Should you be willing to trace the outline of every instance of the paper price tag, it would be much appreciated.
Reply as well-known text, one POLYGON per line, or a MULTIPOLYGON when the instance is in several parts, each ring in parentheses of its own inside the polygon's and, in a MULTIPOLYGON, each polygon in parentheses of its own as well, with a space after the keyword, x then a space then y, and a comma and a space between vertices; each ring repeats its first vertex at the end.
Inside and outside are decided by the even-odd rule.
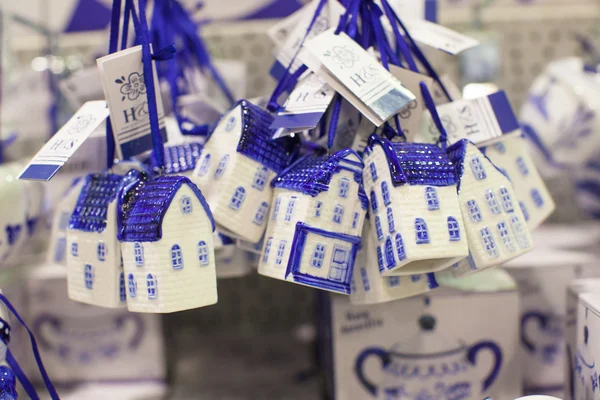
MULTIPOLYGON (((145 82, 144 82, 142 56, 142 46, 137 46, 97 59, 99 71, 110 113, 113 132, 115 137, 117 153, 120 159, 127 159, 152 149, 152 141, 145 82)), ((153 62, 154 85, 156 89, 156 102, 158 114, 159 126, 163 140, 167 140, 164 118, 164 110, 155 67, 153 62)))
POLYGON ((323 79, 377 126, 381 125, 398 112, 411 101, 415 100, 415 96, 409 91, 371 55, 344 33, 336 34, 332 28, 304 44, 305 50, 298 56, 309 68, 323 79))
POLYGON ((19 177, 19 179, 42 180, 49 181, 76 152, 83 143, 104 120, 108 117, 109 113, 105 101, 92 101, 84 104, 71 118, 42 148, 29 163, 19 177))
MULTIPOLYGON (((411 36, 415 41, 419 42, 450 54, 455 55, 478 45, 479 41, 438 24, 421 19, 411 19, 403 22, 411 36)), ((387 23, 386 29, 391 30, 391 27, 387 23)))

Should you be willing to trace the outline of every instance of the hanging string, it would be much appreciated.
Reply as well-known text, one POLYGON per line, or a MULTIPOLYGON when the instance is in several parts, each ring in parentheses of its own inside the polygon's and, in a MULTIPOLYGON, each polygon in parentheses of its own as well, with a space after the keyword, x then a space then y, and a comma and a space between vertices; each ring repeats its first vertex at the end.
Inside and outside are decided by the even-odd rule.
POLYGON ((429 110, 431 114, 433 120, 440 134, 439 140, 442 150, 446 151, 447 145, 447 133, 443 125, 436 108, 435 104, 426 84, 424 82, 420 82, 420 87, 423 98, 426 106, 429 110))

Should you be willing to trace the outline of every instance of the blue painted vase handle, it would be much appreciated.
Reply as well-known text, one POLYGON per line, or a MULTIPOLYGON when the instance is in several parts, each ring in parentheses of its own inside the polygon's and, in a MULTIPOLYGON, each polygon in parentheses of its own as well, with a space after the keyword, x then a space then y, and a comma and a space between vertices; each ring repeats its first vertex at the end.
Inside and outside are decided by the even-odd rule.
POLYGON ((524 314, 521 319, 521 343, 530 353, 534 353, 536 351, 536 347, 534 343, 527 337, 526 332, 526 328, 531 320, 535 320, 539 321, 539 324, 542 329, 546 328, 549 322, 549 319, 547 315, 543 313, 535 311, 531 311, 524 314))
POLYGON ((474 345, 470 348, 468 352, 467 357, 470 363, 475 367, 477 356, 480 350, 487 349, 491 351, 494 355, 494 365, 491 371, 487 377, 483 380, 482 389, 482 393, 486 391, 494 382, 498 376, 501 368, 502 362, 502 353, 500 347, 496 343, 489 341, 483 341, 474 345))
POLYGON ((383 368, 387 367, 391 359, 388 351, 381 348, 374 347, 372 348, 368 348, 361 352, 357 358, 355 363, 354 370, 360 382, 373 396, 377 396, 377 386, 369 381, 365 376, 363 371, 364 363, 371 355, 374 355, 381 359, 382 365, 383 368))

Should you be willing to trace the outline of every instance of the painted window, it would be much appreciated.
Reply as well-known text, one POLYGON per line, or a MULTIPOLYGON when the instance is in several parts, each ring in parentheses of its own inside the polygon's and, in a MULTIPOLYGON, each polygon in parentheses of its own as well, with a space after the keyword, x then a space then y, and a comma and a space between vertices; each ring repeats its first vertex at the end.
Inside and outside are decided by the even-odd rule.
POLYGON ((144 255, 143 246, 139 242, 135 242, 134 245, 134 252, 135 262, 136 266, 143 266, 144 264, 144 255))
POLYGON ((377 175, 377 171, 376 167, 374 163, 371 163, 370 166, 370 170, 373 182, 375 182, 376 181, 378 177, 377 175))
POLYGON ((388 207, 387 210, 387 217, 388 223, 389 233, 394 233, 395 231, 395 223, 393 213, 393 211, 391 207, 388 207))
POLYGON ((339 196, 343 198, 345 198, 347 197, 350 185, 350 183, 349 179, 345 178, 343 178, 340 180, 339 191, 339 196))
POLYGON ((487 190, 485 194, 485 198, 488 204, 489 209, 492 214, 500 214, 501 212, 500 206, 492 190, 487 190))
POLYGON ((66 238, 59 238, 55 246, 54 261, 58 263, 62 263, 64 260, 66 249, 67 242, 66 238))
POLYGON ((107 252, 106 248, 106 244, 103 242, 99 242, 97 246, 97 257, 99 261, 105 261, 107 252))
POLYGON ((487 227, 480 229, 480 234, 482 241, 484 247, 489 256, 493 258, 496 258, 500 255, 497 248, 493 237, 491 233, 487 227))
POLYGON ((231 132, 235 126, 236 124, 236 118, 237 117, 233 116, 228 119, 225 129, 226 132, 231 132))
POLYGON ((512 200, 509 192, 507 188, 503 187, 499 188, 499 192, 503 207, 505 212, 509 213, 514 211, 513 201, 512 200))
POLYGON ((405 249, 402 237, 400 233, 397 233, 395 238, 396 244, 396 249, 398 257, 400 261, 404 260, 406 257, 405 249))
POLYGON ((229 156, 230 155, 226 154, 221 159, 214 174, 214 178, 216 179, 220 178, 223 174, 227 166, 229 160, 229 156))
POLYGON ((171 247, 171 258, 172 268, 175 270, 179 270, 183 269, 183 261, 182 252, 180 247, 177 243, 171 247))
POLYGON ((506 152, 506 148, 504 144, 504 143, 499 142, 494 144, 493 143, 493 147, 500 153, 504 153, 506 152))
POLYGON ((344 212, 344 208, 342 205, 338 204, 334 207, 333 222, 340 224, 341 224, 343 217, 344 212))
POLYGON ((422 275, 416 274, 415 275, 411 275, 411 281, 415 283, 418 282, 422 279, 422 275))
POLYGON ((268 211, 268 203, 266 202, 262 202, 258 209, 253 221, 254 223, 258 225, 262 225, 264 221, 268 211))
POLYGON ((481 180, 485 179, 487 175, 486 174, 483 164, 480 158, 479 157, 475 157, 471 159, 470 163, 472 171, 474 176, 477 180, 481 180))
POLYGON ((528 211, 524 202, 519 202, 519 205, 522 212, 526 221, 530 220, 529 219, 529 215, 528 211))
POLYGON ((517 167, 519 171, 523 176, 527 176, 529 174, 529 170, 527 165, 524 159, 520 156, 519 155, 516 160, 517 167))
POLYGON ((62 231, 67 229, 68 228, 71 215, 71 213, 69 212, 62 212, 60 217, 58 229, 62 231))
POLYGON ((78 256, 78 246, 77 242, 73 242, 71 245, 71 252, 72 256, 78 256))
POLYGON ((400 277, 398 276, 388 276, 387 279, 388 287, 396 287, 400 285, 400 277))
POLYGON ((208 247, 205 241, 199 241, 198 244, 198 254, 199 264, 203 266, 209 264, 209 256, 208 247))
POLYGON ((261 191, 263 190, 266 184, 268 177, 268 171, 266 167, 259 167, 256 172, 252 186, 253 187, 261 191))
POLYGON ((540 193, 538 189, 535 188, 531 190, 531 197, 536 207, 540 208, 543 206, 544 202, 540 193))
POLYGON ((124 273, 122 272, 120 273, 119 282, 119 293, 121 303, 126 301, 126 291, 124 273))
POLYGON ((85 264, 84 269, 84 277, 85 287, 88 289, 93 289, 94 277, 94 272, 93 267, 89 264, 85 264))
POLYGON ((271 249, 272 241, 272 237, 269 237, 265 245, 265 249, 264 249, 262 261, 263 263, 267 263, 268 262, 269 254, 271 249))
POLYGON ((367 269, 365 267, 361 267, 360 269, 363 285, 365 292, 369 292, 370 290, 370 284, 369 282, 367 269))
POLYGON ((280 265, 282 264, 284 252, 285 252, 286 242, 285 240, 281 240, 279 244, 279 246, 277 250, 276 261, 276 265, 280 265))
POLYGON ((356 284, 354 278, 352 278, 351 281, 350 286, 351 284, 351 293, 356 293, 357 289, 356 284))
POLYGON ((378 240, 379 241, 383 240, 383 232, 381 224, 380 217, 376 215, 375 220, 376 232, 378 240))
POLYGON ((415 218, 415 222, 414 223, 415 227, 416 239, 416 243, 419 244, 425 244, 429 243, 429 237, 427 225, 424 219, 420 218, 415 218))
POLYGON ((467 206, 469 213, 470 218, 472 222, 477 223, 475 222, 480 222, 482 219, 481 213, 478 205, 476 201, 474 200, 468 200, 467 202, 467 206))
POLYGON ((513 243, 509 234, 508 228, 505 222, 503 221, 502 221, 497 224, 497 228, 501 239, 506 249, 512 252, 516 250, 516 249, 513 243))
POLYGON ((333 249, 333 254, 331 259, 331 263, 328 278, 331 280, 341 282, 346 282, 348 271, 348 265, 349 249, 335 245, 333 249))
POLYGON ((313 254, 311 262, 311 266, 315 268, 321 268, 323 263, 325 252, 325 245, 320 243, 317 243, 313 254))
POLYGON ((425 187, 425 194, 428 210, 432 211, 433 210, 438 210, 440 207, 437 191, 434 187, 425 187))
POLYGON ((381 250, 381 247, 378 246, 377 249, 377 256, 378 266, 380 271, 384 271, 383 256, 383 254, 381 250))
POLYGON ((375 191, 371 191, 370 196, 372 210, 375 214, 377 212, 378 206, 376 195, 375 191))
POLYGON ((192 212, 192 205, 191 198, 188 196, 182 196, 180 199, 180 204, 181 212, 184 214, 188 214, 192 212))
POLYGON ((206 175, 209 169, 210 162, 210 158, 211 158, 210 154, 206 154, 206 155, 202 160, 199 168, 198 173, 199 176, 203 176, 206 175))
POLYGON ((454 217, 451 216, 447 218, 447 223, 449 235, 449 240, 452 241, 460 241, 460 230, 458 222, 454 217))
POLYGON ((293 213, 296 200, 296 197, 291 197, 288 203, 285 215, 285 221, 291 221, 293 213))
POLYGON ((244 188, 242 187, 237 187, 235 190, 234 194, 231 199, 229 206, 233 209, 235 210, 239 210, 245 199, 246 192, 244 188))
POLYGON ((135 280, 134 276, 131 272, 128 276, 128 289, 129 297, 131 298, 135 298, 137 293, 137 284, 135 280))
POLYGON ((385 255, 386 265, 388 269, 391 269, 396 266, 396 262, 394 254, 394 249, 392 240, 391 236, 388 236, 385 243, 385 255))
POLYGON ((358 224, 359 217, 359 213, 358 212, 354 212, 353 216, 352 225, 352 229, 356 229, 358 224))
POLYGON ((321 201, 317 201, 315 207, 315 217, 319 217, 321 216, 322 206, 323 203, 321 201))
POLYGON ((276 220, 278 215, 281 203, 281 198, 277 196, 273 210, 272 219, 272 220, 276 220))
POLYGON ((518 244, 522 249, 528 248, 530 245, 529 240, 527 236, 525 228, 523 224, 516 215, 513 214, 510 218, 510 223, 518 244))
POLYGON ((383 181, 381 185, 381 189, 382 193, 383 201, 386 206, 390 204, 391 202, 390 196, 389 189, 388 185, 386 181, 383 181))
POLYGON ((157 297, 157 282, 155 277, 150 273, 148 273, 146 279, 147 287, 148 299, 156 299, 157 297))

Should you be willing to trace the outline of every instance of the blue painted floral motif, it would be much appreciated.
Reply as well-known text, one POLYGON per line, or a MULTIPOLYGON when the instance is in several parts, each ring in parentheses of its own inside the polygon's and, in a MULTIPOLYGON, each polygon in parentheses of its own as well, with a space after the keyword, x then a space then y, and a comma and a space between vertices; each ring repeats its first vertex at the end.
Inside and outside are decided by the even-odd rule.
POLYGON ((131 101, 135 100, 141 95, 146 93, 146 86, 144 82, 143 74, 139 74, 136 72, 132 72, 127 79, 123 75, 120 79, 116 79, 115 82, 121 85, 120 89, 120 93, 123 94, 122 101, 124 101, 126 97, 131 101))
POLYGON ((594 392, 598 389, 598 385, 599 377, 597 372, 594 372, 594 374, 591 378, 592 386, 593 393, 594 392))

